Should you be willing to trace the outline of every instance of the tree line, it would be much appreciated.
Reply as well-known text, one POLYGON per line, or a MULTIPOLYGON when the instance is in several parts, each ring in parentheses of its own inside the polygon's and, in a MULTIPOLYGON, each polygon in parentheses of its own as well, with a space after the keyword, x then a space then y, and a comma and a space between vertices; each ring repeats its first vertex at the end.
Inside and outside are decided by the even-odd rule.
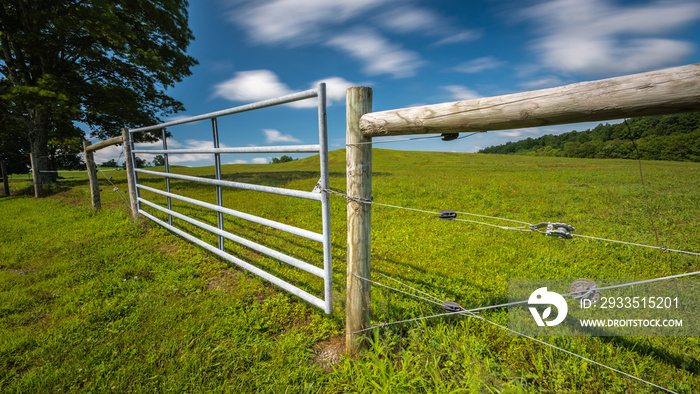
MULTIPOLYGON (((135 157, 134 164, 136 168, 164 166, 165 164, 165 160, 164 156, 160 155, 156 155, 150 163, 148 161, 139 157, 135 157)), ((126 168, 126 162, 122 161, 120 165, 114 158, 102 163, 101 162, 100 167, 111 168, 126 168)))
POLYGON ((612 124, 600 124, 594 128, 581 131, 576 130, 558 135, 545 135, 538 138, 529 138, 515 142, 511 142, 482 149, 479 153, 528 155, 533 156, 548 156, 582 158, 637 159, 636 143, 641 158, 647 160, 664 160, 700 162, 700 113, 691 113, 645 117, 629 119, 622 123, 612 124))

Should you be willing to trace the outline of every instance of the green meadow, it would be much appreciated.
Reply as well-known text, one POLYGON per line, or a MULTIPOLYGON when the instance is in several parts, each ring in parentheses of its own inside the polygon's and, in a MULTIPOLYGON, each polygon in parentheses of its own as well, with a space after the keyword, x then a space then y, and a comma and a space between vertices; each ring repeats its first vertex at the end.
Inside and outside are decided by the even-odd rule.
MULTIPOLYGON (((49 198, 32 199, 28 183, 12 182, 13 196, 0 199, 0 392, 123 392, 416 393, 658 392, 656 388, 504 330, 476 318, 453 316, 396 324, 371 331, 371 348, 351 358, 343 355, 345 309, 346 199, 331 195, 334 312, 331 316, 146 220, 132 222, 124 202, 126 182, 123 170, 100 175, 103 210, 92 211, 86 178, 67 176, 51 187, 49 198)), ((529 222, 563 222, 574 226, 579 234, 657 246, 678 249, 700 253, 700 163, 647 161, 641 163, 647 198, 643 192, 638 161, 374 150, 373 201, 429 211, 453 210, 529 222)), ((372 209, 372 280, 419 295, 383 274, 437 298, 471 308, 508 302, 508 279, 646 279, 700 270, 699 257, 581 238, 566 240, 460 221, 440 220, 436 215, 375 205, 372 209)), ((696 392, 700 384, 700 339, 696 337, 539 337, 544 341, 680 393, 696 392)), ((224 206, 321 233, 320 203, 242 190, 224 189, 224 206)), ((311 191, 319 178, 317 156, 280 164, 223 166, 223 179, 311 191)), ((321 267, 321 244, 228 216, 223 223, 226 230, 321 267)), ((442 313, 437 305, 378 286, 371 287, 374 325, 442 313)), ((320 296, 323 280, 226 240, 227 252, 320 296)), ((172 180, 171 191, 215 204, 215 186, 172 180)), ((330 152, 331 188, 345 191, 345 150, 330 152)), ((216 213, 173 199, 173 209, 216 227, 216 213)), ((172 223, 214 245, 218 238, 175 218, 172 223)), ((174 173, 213 177, 214 167, 171 167, 174 173)), ((479 315, 505 327, 509 320, 506 309, 490 309, 479 315)), ((165 178, 140 175, 141 184, 165 190, 165 178)), ((142 197, 165 206, 166 198, 144 190, 142 197)), ((461 215, 457 216, 509 227, 509 222, 461 215)), ((166 221, 167 216, 146 206, 144 210, 166 221)))

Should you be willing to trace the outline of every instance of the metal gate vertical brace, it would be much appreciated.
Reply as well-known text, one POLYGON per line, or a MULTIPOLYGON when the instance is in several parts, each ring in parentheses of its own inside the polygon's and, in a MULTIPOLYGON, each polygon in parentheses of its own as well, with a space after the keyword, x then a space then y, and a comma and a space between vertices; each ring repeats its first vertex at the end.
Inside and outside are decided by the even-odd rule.
MULTIPOLYGON (((167 151, 167 135, 166 130, 164 127, 162 130, 162 138, 163 150, 167 151)), ((166 173, 169 173, 169 160, 167 152, 164 156, 164 169, 166 173)), ((167 197, 167 208, 172 211, 172 202, 170 197, 167 197)), ((166 178, 166 192, 170 192, 170 178, 166 178)), ((168 215, 168 224, 172 226, 172 215, 168 215)), ((132 150, 133 153, 133 147, 132 150)))
POLYGON ((166 177, 166 191, 139 184, 136 176, 138 212, 158 224, 217 255, 261 277, 312 304, 324 310, 326 314, 332 313, 332 266, 329 188, 326 96, 325 83, 319 83, 317 88, 272 99, 166 123, 129 130, 133 157, 141 153, 164 155, 166 164, 165 173, 134 168, 134 176, 138 173, 166 177), (319 145, 271 146, 220 148, 216 118, 293 102, 318 97, 319 145), (222 180, 220 155, 234 153, 320 153, 321 189, 319 193, 222 180), (221 189, 228 187, 313 200, 321 202, 322 230, 321 234, 234 210, 223 206, 221 189), (323 243, 323 269, 252 241, 225 231, 223 225, 223 214, 236 217, 323 243), (323 299, 318 297, 257 267, 226 252, 224 246, 224 238, 321 277, 324 281, 323 299), (178 149, 167 149, 164 128, 211 118, 214 143, 214 148, 178 149), (168 156, 175 154, 215 154, 215 179, 169 173, 168 156), (215 185, 217 189, 217 205, 173 193, 170 189, 170 179, 178 179, 215 185), (172 210, 171 198, 216 211, 218 218, 218 227, 212 226, 172 210), (133 149, 133 133, 162 129, 163 149, 133 149), (173 216, 219 236, 218 248, 172 225, 173 216), (163 207, 141 197, 138 190, 146 190, 167 197, 168 207, 163 207), (169 215, 167 223, 146 212, 141 208, 145 205, 169 215))

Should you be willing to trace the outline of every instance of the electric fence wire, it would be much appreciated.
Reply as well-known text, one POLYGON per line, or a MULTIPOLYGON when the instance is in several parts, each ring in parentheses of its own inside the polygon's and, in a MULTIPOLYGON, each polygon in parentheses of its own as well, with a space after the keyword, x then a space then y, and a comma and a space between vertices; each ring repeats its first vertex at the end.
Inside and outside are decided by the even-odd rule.
POLYGON ((693 252, 656 246, 629 242, 610 239, 596 237, 577 234, 571 234, 572 236, 577 237, 586 238, 590 239, 623 244, 642 247, 655 249, 665 251, 678 253, 692 255, 696 256, 700 256, 700 253, 693 252))
MULTIPOLYGON (((521 300, 512 302, 479 307, 467 309, 459 312, 450 312, 424 317, 410 319, 394 322, 384 323, 358 331, 359 332, 367 331, 375 328, 407 322, 432 318, 448 316, 465 312, 471 313, 475 312, 512 306, 520 305, 528 303, 528 300, 521 300)), ((668 276, 613 285, 600 287, 562 294, 563 297, 574 296, 593 290, 597 292, 599 291, 638 285, 651 283, 659 281, 674 279, 691 276, 700 275, 700 271, 691 272, 668 276)), ((354 275, 359 279, 364 280, 376 285, 387 288, 416 297, 417 296, 371 280, 354 275)), ((389 278, 413 290, 420 291, 400 282, 393 278, 389 278)), ((441 301, 437 298, 429 295, 425 293, 422 293, 441 301)), ((379 274, 388 278, 387 275, 379 274)))
MULTIPOLYGON (((655 236, 657 248, 661 244, 659 235, 650 206, 646 185, 642 168, 642 161, 640 152, 634 138, 634 135, 626 119, 625 118, 624 123, 630 135, 630 138, 636 153, 638 165, 638 170, 644 198, 646 207, 646 211, 655 236)), ((673 255, 669 249, 669 260, 668 259, 669 272, 673 273, 673 255)), ((677 294, 681 294, 675 281, 673 283, 677 294)), ((695 325, 691 319, 691 324, 694 328, 695 325)), ((660 248, 667 251, 667 249, 660 248)))
MULTIPOLYGON (((431 300, 426 298, 422 297, 403 291, 390 286, 385 285, 377 282, 372 281, 366 278, 361 277, 357 275, 353 274, 356 278, 367 281, 373 284, 396 291, 397 292, 405 294, 422 300, 439 305, 443 305, 442 301, 432 296, 430 297, 437 299, 438 301, 431 300)), ((401 282, 396 281, 400 284, 401 282)), ((392 280, 396 280, 392 278, 392 280)), ((411 286, 406 286, 409 287, 411 286)))
MULTIPOLYGON (((486 309, 486 308, 467 309, 460 306, 462 310, 458 311, 392 322, 388 323, 384 323, 361 330, 356 331, 353 333, 359 333, 379 328, 383 328, 391 325, 422 320, 439 317, 454 315, 461 315, 475 318, 483 321, 522 337, 550 347, 586 361, 618 373, 646 384, 668 392, 678 394, 678 393, 669 389, 635 376, 591 359, 555 345, 524 334, 492 321, 476 314, 475 311, 486 309)), ((425 298, 405 292, 362 277, 353 274, 356 278, 409 295, 418 299, 424 300, 436 303, 425 298)), ((425 294, 427 294, 386 275, 380 274, 407 287, 425 294)), ((667 279, 672 277, 659 278, 653 280, 634 282, 635 283, 648 283, 652 281, 667 279)), ((687 276, 691 274, 680 274, 673 277, 687 276)), ((429 295, 430 297, 434 298, 444 304, 439 298, 429 295)), ((620 287, 622 286, 611 286, 607 288, 620 287)), ((693 274, 700 274, 699 271, 693 274)), ((504 305, 490 307, 499 307, 504 305)))
POLYGON ((131 205, 129 203, 123 195, 122 193, 119 193, 119 188, 112 182, 111 178, 106 175, 97 165, 97 163, 93 160, 90 161, 95 165, 95 167, 113 187, 113 191, 117 193, 122 201, 126 204, 127 208, 131 205))
POLYGON ((472 314, 472 317, 479 319, 515 334, 560 351, 602 367, 618 373, 646 384, 671 393, 678 394, 678 393, 669 389, 643 379, 620 370, 601 363, 586 357, 544 341, 535 338, 516 331, 487 319, 481 316, 475 315, 472 314))
MULTIPOLYGON (((527 300, 469 309, 462 308, 463 310, 380 324, 354 332, 359 333, 391 325, 453 315, 465 315, 476 318, 517 335, 558 350, 657 388, 672 393, 677 393, 671 390, 583 356, 549 343, 516 331, 487 319, 474 313, 479 311, 517 305, 527 303, 527 300)), ((507 230, 515 230, 527 232, 536 230, 531 229, 532 224, 516 220, 464 212, 454 211, 460 214, 497 220, 508 221, 525 225, 516 227, 509 227, 467 219, 451 219, 454 220, 489 226, 507 230)), ((394 288, 353 274, 357 278, 381 287, 387 288, 428 302, 443 306, 445 302, 436 297, 408 285, 386 275, 375 271, 378 274, 433 299, 429 299, 394 288)), ((650 219, 655 232, 657 246, 634 243, 597 237, 575 234, 570 234, 578 237, 642 247, 700 256, 700 253, 686 251, 661 247, 652 216, 650 215, 650 219)), ((380 203, 361 198, 354 198, 336 190, 326 189, 327 192, 344 197, 349 201, 376 205, 436 215, 441 214, 438 212, 380 203)), ((602 287, 592 289, 596 291, 636 285, 700 274, 700 271, 687 273, 602 287)), ((418 140, 443 137, 441 136, 431 136, 383 141, 351 143, 345 146, 418 140)), ((648 199, 644 182, 639 152, 633 140, 640 166, 639 170, 647 209, 650 212, 648 199)), ((562 296, 572 296, 589 291, 589 289, 576 292, 562 294, 562 296)), ((478 133, 472 133, 456 139, 466 138, 478 133)), ((630 128, 625 120, 626 127, 630 128)))
MULTIPOLYGON (((450 220, 466 222, 494 227, 505 230, 514 230, 524 232, 530 232, 535 231, 529 228, 532 224, 525 222, 512 219, 496 217, 465 212, 455 211, 457 213, 470 216, 481 217, 496 220, 507 221, 522 224, 525 226, 518 226, 510 227, 473 220, 456 218, 450 220)), ((438 212, 406 207, 388 204, 380 203, 374 201, 361 198, 350 197, 344 192, 332 189, 323 189, 332 194, 340 196, 355 202, 387 207, 436 215, 441 214, 438 212)), ((569 234, 575 237, 587 238, 590 239, 642 247, 696 256, 700 256, 700 253, 676 249, 672 249, 663 247, 622 241, 605 238, 576 234, 569 234)))
MULTIPOLYGON (((456 211, 454 212, 470 216, 480 217, 523 224, 526 226, 512 227, 502 226, 494 224, 466 219, 451 219, 453 220, 474 223, 508 230, 529 231, 526 227, 529 223, 511 219, 495 217, 465 212, 456 211)), ((376 202, 364 199, 351 197, 344 193, 344 192, 332 189, 324 189, 328 192, 345 198, 352 201, 399 209, 435 215, 439 215, 439 212, 406 207, 376 202)))
POLYGON ((410 289, 422 294, 435 300, 441 304, 445 302, 440 299, 430 294, 410 286, 398 280, 384 274, 375 270, 374 272, 379 275, 388 279, 396 282, 410 289))
MULTIPOLYGON (((42 170, 39 172, 48 173, 52 173, 74 172, 79 172, 83 173, 88 172, 85 170, 42 170)), ((107 170, 104 172, 110 172, 117 171, 119 170, 107 170)))
MULTIPOLYGON (((349 143, 345 146, 363 145, 367 144, 390 143, 405 141, 423 140, 426 139, 440 138, 444 136, 441 135, 435 135, 437 136, 422 137, 408 138, 379 141, 360 142, 356 143, 349 143)), ((466 138, 479 133, 480 132, 474 132, 461 137, 456 138, 449 141, 453 141, 461 139, 466 138)))
POLYGON ((122 156, 124 152, 123 150, 124 149, 120 150, 120 154, 116 160, 115 162, 117 165, 118 167, 119 161, 120 161, 122 156))

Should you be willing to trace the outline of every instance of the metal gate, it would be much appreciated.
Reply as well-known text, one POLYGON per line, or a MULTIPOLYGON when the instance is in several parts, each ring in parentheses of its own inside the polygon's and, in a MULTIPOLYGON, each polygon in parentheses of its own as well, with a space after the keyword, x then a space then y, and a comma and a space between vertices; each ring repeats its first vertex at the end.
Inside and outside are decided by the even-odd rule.
POLYGON ((134 168, 139 213, 184 238, 257 275, 322 309, 329 315, 332 311, 332 277, 330 211, 328 190, 329 182, 326 107, 326 83, 318 83, 317 88, 259 102, 161 124, 129 130, 129 140, 134 158, 138 153, 161 154, 165 157, 165 173, 134 168), (319 144, 313 145, 271 146, 219 148, 218 117, 314 98, 318 97, 319 144), (221 155, 235 153, 320 153, 320 193, 221 180, 221 155), (319 201, 321 205, 322 219, 322 234, 223 207, 222 187, 242 189, 319 201), (228 232, 223 229, 224 214, 229 215, 319 242, 323 244, 323 269, 306 262, 228 232), (257 267, 226 252, 223 239, 227 239, 323 278, 324 282, 324 299, 317 297, 257 267), (196 149, 168 149, 164 128, 211 118, 214 148, 196 149), (215 179, 169 173, 168 156, 174 154, 213 154, 215 159, 215 179), (170 189, 170 179, 178 179, 215 185, 217 193, 217 205, 172 193, 170 189), (189 217, 172 209, 172 198, 216 211, 218 218, 218 228, 189 217), (163 149, 133 149, 133 133, 148 131, 162 129, 163 149), (173 216, 219 236, 218 248, 172 225, 173 216), (166 191, 139 184, 138 173, 166 177, 166 191), (167 197, 167 208, 140 197, 140 190, 146 190, 167 197), (142 204, 168 214, 168 223, 144 211, 142 204))

